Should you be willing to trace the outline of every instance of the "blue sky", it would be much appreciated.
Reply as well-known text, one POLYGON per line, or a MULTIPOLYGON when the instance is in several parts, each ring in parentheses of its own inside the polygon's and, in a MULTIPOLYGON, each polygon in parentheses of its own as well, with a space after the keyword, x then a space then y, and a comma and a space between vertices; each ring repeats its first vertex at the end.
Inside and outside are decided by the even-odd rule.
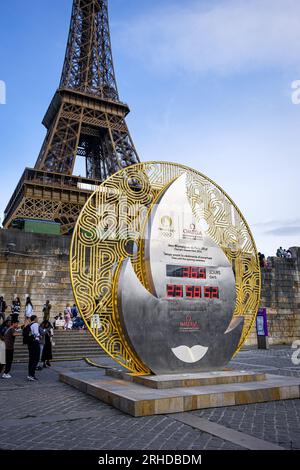
MULTIPOLYGON (((293 104, 291 83, 300 78, 300 2, 296 0, 110 0, 111 33, 115 66, 121 99, 129 104, 131 112, 127 120, 133 138, 142 161, 163 160, 184 163, 204 173, 225 189, 242 211, 252 230, 259 250, 271 256, 279 245, 286 247, 300 245, 299 182, 299 159, 300 105, 293 104)), ((72 0, 1 0, 0 5, 0 80, 6 83, 6 105, 0 105, 0 137, 1 184, 0 211, 1 215, 25 167, 34 165, 45 134, 41 121, 59 82, 66 44, 72 0)))

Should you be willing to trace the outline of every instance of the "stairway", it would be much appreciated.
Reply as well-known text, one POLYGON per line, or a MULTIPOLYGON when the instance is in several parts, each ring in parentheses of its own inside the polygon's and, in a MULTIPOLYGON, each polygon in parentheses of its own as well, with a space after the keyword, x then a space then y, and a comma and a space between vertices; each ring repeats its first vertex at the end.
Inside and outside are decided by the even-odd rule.
MULTIPOLYGON (((102 356, 106 354, 96 342, 88 331, 80 330, 73 330, 67 331, 55 330, 54 337, 55 346, 53 346, 53 361, 76 360, 86 357, 102 356)), ((23 345, 22 337, 16 337, 15 347, 14 362, 28 362, 28 351, 27 346, 23 345)))

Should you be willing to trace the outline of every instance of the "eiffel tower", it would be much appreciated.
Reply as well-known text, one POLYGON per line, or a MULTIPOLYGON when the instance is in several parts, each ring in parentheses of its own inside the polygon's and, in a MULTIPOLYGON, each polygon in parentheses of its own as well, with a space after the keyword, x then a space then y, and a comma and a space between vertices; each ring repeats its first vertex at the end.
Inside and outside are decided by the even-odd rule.
POLYGON ((60 224, 60 234, 67 234, 71 232, 82 209, 93 189, 111 175, 123 168, 139 162, 139 158, 126 125, 125 118, 130 111, 128 105, 120 101, 114 71, 110 37, 108 11, 108 0, 73 0, 73 6, 69 34, 60 85, 53 98, 43 120, 47 133, 34 169, 26 168, 5 211, 3 225, 6 228, 23 226, 25 221, 45 221, 60 224), (73 176, 74 167, 77 156, 85 158, 86 177, 73 176))

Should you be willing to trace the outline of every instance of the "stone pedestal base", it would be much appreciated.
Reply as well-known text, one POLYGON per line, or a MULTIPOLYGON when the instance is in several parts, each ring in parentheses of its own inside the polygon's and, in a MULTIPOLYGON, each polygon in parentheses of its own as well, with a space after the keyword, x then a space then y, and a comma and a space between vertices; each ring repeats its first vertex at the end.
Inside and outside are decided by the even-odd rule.
POLYGON ((92 370, 81 372, 69 372, 60 374, 60 380, 124 412, 136 417, 182 412, 214 407, 230 406, 287 399, 300 398, 300 378, 293 378, 282 376, 240 371, 222 371, 191 374, 135 377, 122 371, 108 370, 105 376, 101 376, 98 370, 92 370))

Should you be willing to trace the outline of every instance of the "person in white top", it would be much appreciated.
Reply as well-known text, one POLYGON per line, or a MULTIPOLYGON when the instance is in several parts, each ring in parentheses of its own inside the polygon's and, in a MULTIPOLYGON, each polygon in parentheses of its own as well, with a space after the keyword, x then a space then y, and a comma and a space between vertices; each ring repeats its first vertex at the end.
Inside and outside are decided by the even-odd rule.
POLYGON ((30 318, 33 314, 33 306, 30 298, 29 295, 26 299, 25 310, 25 326, 30 323, 30 318))
POLYGON ((32 315, 30 319, 32 323, 25 328, 30 328, 30 340, 28 343, 29 356, 28 373, 28 380, 33 381, 38 380, 35 376, 35 372, 39 361, 40 355, 40 334, 38 321, 36 315, 32 315))

